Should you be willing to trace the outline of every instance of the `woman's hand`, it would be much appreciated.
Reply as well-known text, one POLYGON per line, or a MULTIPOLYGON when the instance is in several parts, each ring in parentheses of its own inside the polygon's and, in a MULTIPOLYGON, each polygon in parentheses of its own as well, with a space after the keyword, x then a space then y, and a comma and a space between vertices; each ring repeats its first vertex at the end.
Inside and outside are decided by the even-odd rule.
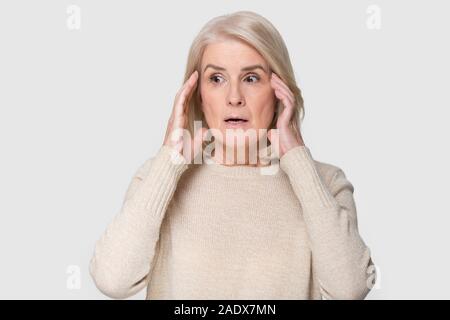
POLYGON ((271 129, 268 134, 268 138, 275 147, 275 150, 279 149, 279 159, 289 150, 297 146, 305 146, 300 132, 294 129, 289 125, 295 109, 294 101, 295 103, 294 95, 288 87, 276 74, 272 72, 271 80, 271 84, 275 91, 276 97, 282 101, 284 108, 282 112, 278 116, 276 126, 278 130, 271 129))
POLYGON ((194 71, 188 80, 183 85, 176 94, 172 112, 168 123, 163 144, 172 147, 185 157, 188 163, 202 150, 201 146, 202 142, 203 134, 207 129, 203 127, 195 133, 194 140, 189 135, 190 143, 190 147, 189 154, 187 154, 186 145, 183 136, 188 134, 187 128, 188 122, 188 108, 185 104, 187 99, 196 87, 198 78, 198 72, 194 71), (194 146, 196 142, 199 147, 194 151, 194 146))

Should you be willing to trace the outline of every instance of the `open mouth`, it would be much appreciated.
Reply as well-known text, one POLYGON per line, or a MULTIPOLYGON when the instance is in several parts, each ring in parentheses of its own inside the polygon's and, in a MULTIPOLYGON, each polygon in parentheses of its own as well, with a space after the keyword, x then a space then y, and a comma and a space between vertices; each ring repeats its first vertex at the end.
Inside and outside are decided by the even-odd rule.
POLYGON ((248 120, 241 118, 237 118, 237 117, 235 118, 231 118, 225 119, 225 122, 230 123, 236 124, 239 123, 244 123, 248 121, 248 120))

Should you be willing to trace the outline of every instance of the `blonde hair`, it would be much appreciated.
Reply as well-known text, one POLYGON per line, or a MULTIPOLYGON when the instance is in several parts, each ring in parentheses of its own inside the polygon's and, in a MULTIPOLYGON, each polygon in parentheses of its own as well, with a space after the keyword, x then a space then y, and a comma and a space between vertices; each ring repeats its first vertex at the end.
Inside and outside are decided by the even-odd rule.
MULTIPOLYGON (((183 83, 187 80, 196 69, 201 76, 201 65, 203 53, 208 44, 218 42, 229 38, 241 40, 253 47, 265 59, 268 64, 270 69, 280 77, 286 84, 292 92, 294 96, 295 110, 290 122, 292 127, 300 131, 300 124, 304 117, 304 106, 301 91, 297 86, 294 73, 286 46, 280 34, 277 30, 267 19, 260 15, 250 11, 239 11, 232 13, 216 17, 207 22, 195 38, 190 48, 183 83)), ((188 129, 192 137, 194 136, 194 121, 201 121, 209 129, 201 107, 200 87, 198 84, 195 89, 187 100, 188 110, 188 129)), ((276 128, 278 114, 281 110, 281 101, 277 100, 276 111, 273 121, 268 129, 276 128)))

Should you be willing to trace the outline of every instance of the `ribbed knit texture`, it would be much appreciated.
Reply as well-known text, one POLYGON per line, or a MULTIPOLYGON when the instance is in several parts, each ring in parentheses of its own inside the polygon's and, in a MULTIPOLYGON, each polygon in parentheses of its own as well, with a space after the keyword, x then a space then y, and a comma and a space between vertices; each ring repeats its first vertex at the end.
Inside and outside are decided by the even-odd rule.
POLYGON ((262 170, 258 167, 221 165, 208 160, 211 164, 187 164, 185 159, 171 147, 162 146, 156 155, 148 160, 138 169, 129 186, 120 212, 114 217, 97 243, 90 264, 90 272, 98 289, 111 298, 127 298, 147 287, 147 299, 363 299, 369 291, 369 278, 373 269, 370 251, 358 233, 356 207, 353 196, 354 188, 341 169, 333 165, 314 160, 306 145, 292 148, 275 164, 262 170))

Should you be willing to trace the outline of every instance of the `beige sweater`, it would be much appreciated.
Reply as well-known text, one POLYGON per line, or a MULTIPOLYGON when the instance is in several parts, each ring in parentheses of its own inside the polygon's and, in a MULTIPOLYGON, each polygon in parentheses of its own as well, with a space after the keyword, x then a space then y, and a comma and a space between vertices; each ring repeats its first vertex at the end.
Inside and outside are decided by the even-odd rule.
POLYGON ((90 262, 90 273, 100 291, 111 298, 127 298, 147 287, 147 299, 363 299, 369 291, 373 265, 369 249, 359 235, 353 194, 354 188, 339 167, 313 160, 309 148, 302 146, 291 149, 279 159, 279 170, 272 174, 262 174, 260 168, 247 166, 226 166, 218 164, 187 164, 185 159, 170 147, 162 146, 154 157, 150 158, 139 168, 128 187, 122 207, 96 244, 94 254, 90 262))

